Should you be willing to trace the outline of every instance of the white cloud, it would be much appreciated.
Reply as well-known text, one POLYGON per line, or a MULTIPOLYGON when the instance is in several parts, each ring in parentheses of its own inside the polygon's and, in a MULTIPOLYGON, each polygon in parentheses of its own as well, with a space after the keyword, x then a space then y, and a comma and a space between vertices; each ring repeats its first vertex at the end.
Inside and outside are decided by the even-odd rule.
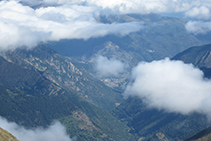
MULTIPOLYGON (((162 13, 181 12, 186 12, 191 9, 195 7, 206 6, 211 6, 210 1, 208 0, 202 0, 204 1, 198 0, 113 0, 111 1, 99 0, 53 0, 54 4, 82 4, 88 6, 101 7, 104 9, 110 9, 113 11, 123 13, 142 13, 140 14, 149 13, 162 13)), ((51 1, 49 0, 43 0, 48 3, 51 1)))
POLYGON ((125 23, 120 23, 106 24, 100 23, 95 19, 99 14, 99 8, 95 7, 86 6, 80 5, 66 5, 55 7, 46 7, 40 8, 35 10, 29 7, 21 5, 15 1, 1 1, 0 4, 0 50, 13 49, 20 46, 24 46, 31 47, 36 46, 40 42, 53 41, 57 41, 63 39, 86 39, 94 37, 104 36, 108 34, 114 34, 122 36, 139 30, 142 28, 142 24, 137 22, 125 23))
POLYGON ((211 15, 210 10, 211 9, 205 6, 200 6, 202 7, 194 7, 194 8, 190 10, 185 13, 186 17, 196 18, 199 19, 203 19, 207 20, 210 19, 211 15))
POLYGON ((109 59, 106 57, 102 56, 98 56, 98 58, 97 56, 94 62, 94 68, 96 72, 98 77, 103 77, 118 76, 119 74, 124 72, 125 70, 127 65, 120 61, 114 58, 109 59))
POLYGON ((86 1, 84 0, 43 0, 44 3, 53 4, 80 4, 86 1))
POLYGON ((133 69, 132 74, 132 82, 127 86, 125 91, 125 95, 135 95, 143 99, 144 103, 151 108, 155 108, 169 112, 174 112, 178 113, 187 114, 194 112, 204 113, 211 118, 210 114, 211 110, 210 106, 211 100, 211 80, 203 78, 203 72, 190 64, 185 64, 180 61, 170 61, 168 58, 163 60, 150 62, 150 63, 143 62, 138 64, 138 66, 133 69))
POLYGON ((210 22, 198 21, 189 21, 185 26, 188 32, 190 32, 194 34, 206 34, 206 33, 211 31, 211 20, 210 22))
POLYGON ((27 129, 21 126, 20 126, 13 122, 9 122, 5 119, 1 117, 0 118, 0 127, 6 130, 15 136, 18 140, 23 141, 72 141, 66 133, 66 129, 65 128, 60 122, 56 122, 47 128, 45 129, 43 128, 27 129))
POLYGON ((56 41, 63 39, 85 39, 104 36, 109 34, 113 34, 121 36, 127 35, 127 34, 141 30, 143 26, 140 22, 105 24, 101 23, 97 20, 100 15, 135 13, 141 14, 152 13, 174 13, 181 12, 186 13, 186 17, 192 17, 209 20, 211 18, 210 15, 211 2, 207 0, 202 1, 198 0, 114 0, 110 1, 100 0, 40 0, 36 1, 22 0, 11 0, 7 1, 0 1, 0 50, 4 50, 13 49, 20 46, 24 46, 31 47, 36 46, 39 42, 56 41), (36 9, 21 5, 19 1, 31 3, 44 3, 49 4, 49 6, 36 9), (56 7, 50 6, 51 5, 57 5, 56 7))

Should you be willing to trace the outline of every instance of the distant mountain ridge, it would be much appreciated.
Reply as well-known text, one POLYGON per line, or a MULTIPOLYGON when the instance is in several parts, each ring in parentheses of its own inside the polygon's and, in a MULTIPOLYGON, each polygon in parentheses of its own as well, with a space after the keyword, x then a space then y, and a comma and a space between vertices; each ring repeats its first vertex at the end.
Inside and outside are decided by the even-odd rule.
POLYGON ((123 36, 111 35, 107 35, 103 37, 93 38, 87 40, 79 39, 66 40, 62 40, 58 42, 52 42, 47 45, 52 48, 61 54, 65 56, 75 57, 80 58, 84 55, 94 55, 96 49, 100 46, 107 45, 104 43, 110 42, 118 46, 123 50, 128 53, 133 57, 133 62, 137 63, 141 61, 150 61, 160 59, 166 57, 172 57, 178 53, 192 46, 201 44, 202 42, 192 35, 188 33, 184 26, 186 21, 182 19, 174 18, 167 17, 154 14, 141 15, 135 14, 130 14, 126 15, 112 15, 103 17, 99 17, 99 21, 103 23, 118 23, 131 22, 135 21, 143 23, 144 28, 142 30, 123 36))

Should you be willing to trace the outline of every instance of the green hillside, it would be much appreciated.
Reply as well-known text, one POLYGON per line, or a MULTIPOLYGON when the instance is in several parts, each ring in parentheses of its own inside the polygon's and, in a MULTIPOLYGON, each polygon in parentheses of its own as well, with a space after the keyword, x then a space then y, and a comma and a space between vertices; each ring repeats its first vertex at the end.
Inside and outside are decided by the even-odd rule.
POLYGON ((3 55, 5 59, 6 59, 22 66, 28 69, 42 73, 45 77, 47 79, 51 81, 57 85, 68 91, 76 93, 91 103, 108 110, 115 108, 115 103, 119 103, 123 101, 121 94, 116 92, 112 89, 108 87, 102 82, 92 76, 85 71, 76 67, 69 58, 62 56, 51 49, 44 45, 40 45, 32 50, 16 49, 18 50, 8 52, 3 55))
POLYGON ((178 54, 174 57, 171 59, 180 60, 181 60, 186 63, 191 63, 195 66, 202 68, 202 67, 211 68, 211 53, 210 55, 211 49, 211 44, 206 44, 208 45, 198 46, 192 47, 178 54))
POLYGON ((77 136, 81 140, 134 140, 134 136, 128 133, 129 128, 127 127, 119 121, 108 112, 84 100, 77 95, 77 93, 71 93, 65 90, 59 86, 45 78, 40 72, 27 69, 21 67, 21 66, 11 63, 0 57, 0 83, 0 104, 1 102, 0 111, 0 116, 4 117, 10 121, 14 121, 19 124, 28 127, 46 126, 50 124, 53 120, 60 120, 67 128, 68 134, 72 137, 77 136), (84 120, 84 118, 77 118, 81 116, 89 120, 84 120))
POLYGON ((164 134, 168 139, 173 140, 180 139, 184 139, 206 128, 210 125, 207 120, 205 115, 202 115, 195 113, 186 116, 179 114, 172 113, 168 113, 164 111, 155 109, 150 109, 145 106, 142 102, 142 100, 136 97, 129 97, 127 100, 120 105, 113 111, 113 115, 117 117, 128 126, 132 129, 134 129, 130 132, 139 134, 139 136, 144 137, 150 137, 150 136, 160 132, 164 134))

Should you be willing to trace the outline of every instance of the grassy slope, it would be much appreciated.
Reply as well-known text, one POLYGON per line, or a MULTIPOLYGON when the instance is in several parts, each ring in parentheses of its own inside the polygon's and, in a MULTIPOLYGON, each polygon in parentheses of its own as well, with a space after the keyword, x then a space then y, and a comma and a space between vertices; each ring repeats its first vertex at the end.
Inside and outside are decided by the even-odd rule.
POLYGON ((1 128, 0 129, 0 140, 3 141, 19 141, 17 138, 7 131, 1 128))
POLYGON ((54 120, 59 120, 64 123, 68 130, 71 137, 76 136, 82 140, 96 140, 134 140, 134 136, 128 133, 129 128, 127 127, 119 121, 108 112, 97 107, 84 100, 78 96, 74 93, 70 93, 46 79, 38 72, 33 71, 23 68, 18 65, 8 62, 0 57, 1 62, 0 63, 0 82, 0 115, 6 118, 11 121, 14 121, 21 125, 29 127, 46 126, 50 124, 54 120), (79 119, 75 116, 75 112, 81 113, 90 120, 87 124, 83 119, 79 119), (89 126, 89 123, 95 127, 94 130, 87 128, 82 131, 80 127, 85 126, 89 126))

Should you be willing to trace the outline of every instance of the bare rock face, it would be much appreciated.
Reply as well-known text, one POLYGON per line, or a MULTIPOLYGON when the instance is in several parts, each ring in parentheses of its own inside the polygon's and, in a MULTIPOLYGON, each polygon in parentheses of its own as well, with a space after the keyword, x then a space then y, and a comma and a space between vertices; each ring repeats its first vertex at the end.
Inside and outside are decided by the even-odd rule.
POLYGON ((148 139, 147 141, 169 141, 163 133, 157 133, 155 134, 148 139))
POLYGON ((17 138, 7 131, 1 128, 0 129, 0 141, 19 141, 17 138))

